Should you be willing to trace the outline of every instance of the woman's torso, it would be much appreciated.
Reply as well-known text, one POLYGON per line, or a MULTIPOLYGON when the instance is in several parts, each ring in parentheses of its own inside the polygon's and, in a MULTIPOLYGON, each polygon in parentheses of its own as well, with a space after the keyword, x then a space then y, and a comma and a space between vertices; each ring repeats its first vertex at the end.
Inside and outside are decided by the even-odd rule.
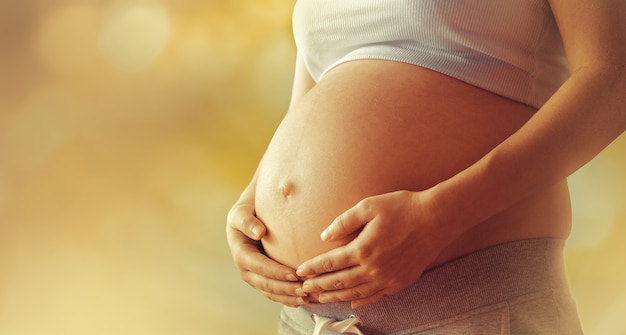
MULTIPOLYGON (((567 76, 558 29, 546 0, 423 0, 396 0, 389 2, 382 0, 299 0, 294 10, 294 35, 302 58, 318 84, 293 104, 271 142, 258 171, 256 194, 256 214, 269 228, 263 244, 268 255, 292 267, 320 253, 347 242, 327 243, 320 241, 319 234, 335 217, 365 197, 401 189, 416 191, 428 188, 466 168, 522 126, 540 104, 567 76), (369 58, 389 60, 363 60, 369 58)), ((442 253, 439 263, 483 247, 511 240, 542 236, 565 237, 569 231, 569 204, 567 185, 563 182, 531 197, 471 229, 442 253)))
MULTIPOLYGON (((269 229, 263 245, 268 255, 280 262, 295 268, 304 261, 347 242, 326 243, 320 240, 319 234, 338 215, 366 197, 396 190, 424 190, 450 177, 469 166, 521 127, 534 113, 535 109, 419 66, 384 60, 358 60, 344 63, 334 68, 289 111, 273 137, 258 171, 256 190, 256 213, 269 229)), ((469 230, 443 252, 433 266, 484 247, 508 241, 536 237, 567 237, 570 227, 569 199, 566 182, 563 181, 522 201, 469 230)))

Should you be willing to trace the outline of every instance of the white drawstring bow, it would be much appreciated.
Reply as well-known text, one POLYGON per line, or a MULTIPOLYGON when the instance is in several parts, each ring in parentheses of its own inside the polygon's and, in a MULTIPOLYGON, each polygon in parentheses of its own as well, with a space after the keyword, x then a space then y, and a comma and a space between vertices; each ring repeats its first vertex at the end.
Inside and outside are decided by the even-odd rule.
POLYGON ((349 333, 359 335, 363 335, 361 331, 357 327, 361 322, 359 318, 353 315, 352 315, 347 319, 339 321, 330 318, 319 316, 313 313, 312 318, 315 323, 315 327, 313 335, 321 335, 324 329, 329 329, 334 331, 340 334, 347 334, 349 333))

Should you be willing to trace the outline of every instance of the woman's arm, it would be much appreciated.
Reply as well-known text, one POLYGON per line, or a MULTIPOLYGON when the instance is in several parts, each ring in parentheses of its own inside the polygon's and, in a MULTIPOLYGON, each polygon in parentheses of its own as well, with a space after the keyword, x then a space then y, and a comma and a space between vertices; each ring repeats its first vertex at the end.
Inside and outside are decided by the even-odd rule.
POLYGON ((318 276, 305 281, 303 287, 306 292, 322 292, 319 299, 324 302, 351 300, 354 307, 373 302, 386 295, 393 294, 417 280, 429 262, 435 258, 442 249, 467 230, 530 195, 564 179, 594 157, 626 129, 626 0, 550 0, 551 5, 564 40, 571 76, 549 101, 519 130, 466 170, 428 190, 421 192, 396 192, 368 198, 338 217, 322 235, 322 239, 329 241, 343 237, 362 228, 358 237, 346 246, 332 250, 302 264, 296 273, 301 276, 318 276))
MULTIPOLYGON (((255 215, 255 196, 257 173, 255 173, 249 185, 245 188, 240 197, 228 213, 226 229, 227 238, 233 259, 242 279, 254 288, 260 291, 269 299, 291 306, 295 306, 306 302, 306 295, 302 290, 294 269, 282 265, 272 260, 262 253, 260 241, 266 233, 266 228, 263 224, 255 215)), ((314 82, 309 75, 300 57, 297 57, 290 110, 295 106, 303 95, 314 86, 314 82)))
POLYGON ((433 189, 433 198, 441 212, 438 218, 452 229, 463 229, 469 220, 470 224, 476 224, 529 195, 567 177, 588 162, 626 130, 626 20, 626 3, 622 0, 596 0, 592 1, 552 0, 550 2, 557 20, 565 45, 571 76, 549 101, 518 131, 474 165, 453 178, 442 183, 433 189), (463 213, 463 217, 459 217, 454 213, 463 213))

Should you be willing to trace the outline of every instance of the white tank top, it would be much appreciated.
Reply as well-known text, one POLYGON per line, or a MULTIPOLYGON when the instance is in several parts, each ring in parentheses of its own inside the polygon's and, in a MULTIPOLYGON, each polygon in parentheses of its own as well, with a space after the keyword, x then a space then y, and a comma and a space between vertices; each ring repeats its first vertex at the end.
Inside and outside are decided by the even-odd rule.
POLYGON ((547 0, 298 0, 294 8, 293 19, 294 36, 298 50, 314 79, 318 82, 325 73, 337 65, 348 61, 360 59, 382 59, 403 62, 425 67, 514 100, 539 108, 558 89, 568 76, 568 72, 561 37, 553 15, 547 0))

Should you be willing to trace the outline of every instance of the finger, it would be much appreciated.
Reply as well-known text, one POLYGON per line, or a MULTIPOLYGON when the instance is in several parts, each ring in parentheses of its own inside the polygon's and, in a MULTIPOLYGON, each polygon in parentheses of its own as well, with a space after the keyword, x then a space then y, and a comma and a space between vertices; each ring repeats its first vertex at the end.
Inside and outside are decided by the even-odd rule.
POLYGON ((307 293, 338 290, 351 288, 360 285, 368 280, 363 276, 361 267, 356 266, 351 268, 341 271, 314 277, 308 279, 303 282, 302 289, 307 293))
POLYGON ((292 282, 279 280, 270 278, 248 271, 241 274, 242 279, 252 287, 266 294, 295 298, 301 297, 305 297, 308 295, 303 291, 301 282, 292 282))
POLYGON ((245 269, 253 273, 260 275, 264 277, 283 281, 298 282, 298 277, 293 269, 275 261, 262 254, 257 247, 251 247, 250 245, 246 245, 241 250, 238 257, 235 261, 237 265, 240 269, 245 269))
POLYGON ((274 294, 266 292, 261 292, 265 297, 271 300, 282 304, 289 307, 297 307, 301 305, 306 304, 310 301, 308 297, 303 297, 283 296, 274 294))
POLYGON ((260 242, 251 239, 238 230, 229 227, 227 230, 227 239, 235 265, 241 271, 250 271, 264 276, 270 278, 287 281, 299 281, 294 269, 281 264, 269 258, 260 251, 260 242))
POLYGON ((323 241, 333 241, 345 238, 361 229, 372 218, 369 211, 370 205, 369 206, 370 200, 364 199, 355 206, 349 209, 335 218, 331 224, 322 232, 320 236, 323 241))
POLYGON ((227 219, 227 227, 240 231, 250 238, 255 240, 259 240, 266 234, 266 226, 254 215, 254 207, 249 204, 238 204, 229 211, 227 219))
POLYGON ((320 303, 327 303, 336 302, 361 300, 365 300, 375 295, 380 291, 380 287, 376 283, 368 282, 348 289, 332 291, 327 291, 320 293, 318 299, 320 303))
POLYGON ((297 268, 296 273, 299 277, 307 277, 336 271, 348 268, 358 265, 358 263, 353 256, 354 252, 351 252, 351 244, 331 250, 305 262, 297 268))

